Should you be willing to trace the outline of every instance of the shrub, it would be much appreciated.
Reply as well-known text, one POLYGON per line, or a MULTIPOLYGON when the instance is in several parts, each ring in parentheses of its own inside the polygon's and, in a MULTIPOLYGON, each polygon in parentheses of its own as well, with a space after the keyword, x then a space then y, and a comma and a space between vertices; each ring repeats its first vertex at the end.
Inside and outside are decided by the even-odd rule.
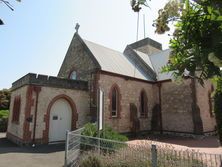
MULTIPOLYGON (((115 131, 111 128, 106 126, 104 129, 100 131, 100 138, 107 139, 111 140, 124 142, 128 140, 128 139, 126 136, 122 135, 115 131)), ((112 142, 105 140, 101 140, 100 142, 100 146, 103 151, 107 151, 111 152, 117 149, 119 149, 125 146, 125 144, 124 143, 112 142)), ((81 140, 81 149, 85 151, 87 150, 91 150, 95 149, 96 146, 99 141, 95 138, 96 139, 92 138, 82 137, 81 140)), ((94 124, 89 123, 85 125, 84 128, 83 132, 81 134, 85 136, 96 137, 98 137, 99 136, 96 125, 94 124)))
POLYGON ((7 110, 0 110, 0 132, 6 132, 7 128, 8 121, 9 111, 7 110))
POLYGON ((96 137, 97 135, 97 129, 95 125, 91 123, 87 123, 84 127, 84 129, 82 133, 80 134, 87 136, 96 137))
MULTIPOLYGON (((104 130, 101 130, 100 133, 100 137, 106 139, 114 140, 119 141, 128 141, 128 138, 125 136, 120 134, 112 129, 111 127, 105 126, 104 130)), ((96 125, 91 123, 87 123, 84 127, 84 129, 82 133, 80 134, 87 136, 95 137, 99 136, 98 133, 96 125)))
POLYGON ((0 119, 3 119, 8 118, 9 114, 9 111, 7 110, 0 110, 0 119))
POLYGON ((96 155, 87 155, 83 157, 80 161, 80 165, 78 166, 83 167, 102 167, 100 160, 96 155))
POLYGON ((2 89, 4 90, 0 90, 0 110, 5 110, 9 109, 10 99, 11 94, 10 90, 6 89, 2 89))

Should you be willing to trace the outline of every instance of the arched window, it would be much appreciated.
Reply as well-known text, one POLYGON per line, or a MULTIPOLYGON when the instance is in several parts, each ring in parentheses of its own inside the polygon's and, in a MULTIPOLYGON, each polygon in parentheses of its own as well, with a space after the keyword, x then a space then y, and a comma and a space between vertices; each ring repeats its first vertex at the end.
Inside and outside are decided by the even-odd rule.
POLYGON ((117 91, 115 87, 112 91, 112 117, 117 117, 117 102, 118 100, 117 95, 117 91))
POLYGON ((120 95, 119 88, 116 84, 114 85, 113 85, 110 91, 110 108, 109 106, 110 110, 110 118, 120 118, 120 95))
POLYGON ((143 91, 141 91, 140 96, 140 116, 143 117, 147 117, 148 113, 148 104, 147 106, 148 102, 146 93, 143 89, 143 91))
POLYGON ((70 73, 69 78, 69 79, 76 80, 77 78, 77 72, 74 70, 70 73))

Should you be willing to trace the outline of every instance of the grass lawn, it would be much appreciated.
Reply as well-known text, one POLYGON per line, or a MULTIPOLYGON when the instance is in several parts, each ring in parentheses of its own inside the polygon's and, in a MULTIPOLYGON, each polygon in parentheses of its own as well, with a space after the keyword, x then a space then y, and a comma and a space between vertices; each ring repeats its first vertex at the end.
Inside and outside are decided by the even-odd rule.
POLYGON ((9 110, 0 110, 0 119, 3 118, 8 118, 9 114, 9 110))

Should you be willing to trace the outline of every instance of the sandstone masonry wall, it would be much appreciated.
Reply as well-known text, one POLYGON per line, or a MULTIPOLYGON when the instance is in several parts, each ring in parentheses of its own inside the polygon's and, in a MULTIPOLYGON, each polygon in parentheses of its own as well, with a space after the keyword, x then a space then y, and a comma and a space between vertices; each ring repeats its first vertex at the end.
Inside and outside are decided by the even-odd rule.
POLYGON ((13 135, 16 136, 21 139, 23 138, 23 124, 25 120, 25 112, 26 100, 26 96, 27 86, 25 86, 21 88, 16 90, 11 93, 10 107, 10 111, 9 115, 8 124, 7 132, 8 132, 13 135), (18 124, 13 122, 12 121, 13 110, 14 100, 16 96, 20 96, 19 95, 21 96, 21 100, 20 113, 19 120, 18 124))
POLYGON ((77 78, 78 80, 82 80, 89 81, 91 72, 96 68, 98 68, 90 55, 89 49, 88 51, 86 47, 83 43, 78 35, 75 35, 71 43, 67 52, 64 60, 60 69, 59 74, 58 72, 58 77, 67 78, 68 78, 70 73, 72 70, 76 70, 77 74, 77 78))
MULTIPOLYGON (((44 131, 46 127, 45 125, 44 118, 46 114, 49 104, 55 97, 61 95, 65 95, 69 97, 74 101, 78 115, 78 119, 76 127, 78 128, 82 127, 85 123, 89 122, 90 118, 89 117, 89 96, 87 91, 74 90, 57 88, 43 87, 40 93, 39 94, 38 111, 37 115, 36 132, 36 138, 38 139, 42 139, 43 135, 43 129, 44 131)), ((30 130, 33 128, 31 123, 30 130)))
POLYGON ((142 131, 147 130, 151 130, 152 109, 157 102, 157 91, 156 93, 157 88, 155 85, 148 83, 138 81, 130 80, 125 79, 121 77, 113 76, 102 74, 100 74, 99 85, 104 92, 104 96, 105 116, 105 124, 107 124, 114 128, 116 130, 120 132, 130 132, 131 125, 130 120, 130 103, 134 103, 137 107, 138 116, 140 121, 140 130, 142 131), (118 85, 120 89, 121 99, 121 118, 111 118, 110 115, 110 109, 109 111, 110 101, 109 94, 111 88, 114 84, 118 85), (140 109, 140 104, 139 99, 142 89, 144 89, 147 95, 148 99, 148 117, 146 118, 140 118, 139 107, 140 109))
POLYGON ((197 98, 197 103, 200 109, 201 116, 203 124, 203 131, 206 132, 214 131, 215 129, 216 124, 215 117, 213 113, 213 103, 211 109, 210 106, 212 102, 209 96, 209 93, 212 97, 213 89, 212 85, 210 81, 206 81, 204 84, 204 86, 202 86, 198 83, 196 81, 196 86, 197 94, 196 92, 197 98))
POLYGON ((162 112, 162 118, 163 130, 170 131, 182 132, 186 132, 193 133, 193 128, 192 109, 191 107, 192 103, 191 90, 190 85, 191 81, 188 79, 183 81, 185 82, 183 83, 178 85, 178 84, 171 82, 163 82, 161 88, 161 92, 162 112))

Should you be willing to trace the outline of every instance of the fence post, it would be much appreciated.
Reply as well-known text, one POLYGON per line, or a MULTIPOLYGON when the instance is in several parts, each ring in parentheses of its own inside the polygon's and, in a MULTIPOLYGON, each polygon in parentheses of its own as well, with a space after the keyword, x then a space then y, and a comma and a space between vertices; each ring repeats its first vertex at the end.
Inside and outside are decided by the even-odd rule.
POLYGON ((152 160, 151 158, 152 163, 152 167, 157 167, 157 150, 156 145, 152 145, 151 150, 151 156, 152 160))
POLYGON ((64 167, 67 167, 68 166, 67 161, 68 163, 68 154, 69 140, 69 132, 67 129, 66 133, 66 137, 65 146, 65 158, 64 167))

